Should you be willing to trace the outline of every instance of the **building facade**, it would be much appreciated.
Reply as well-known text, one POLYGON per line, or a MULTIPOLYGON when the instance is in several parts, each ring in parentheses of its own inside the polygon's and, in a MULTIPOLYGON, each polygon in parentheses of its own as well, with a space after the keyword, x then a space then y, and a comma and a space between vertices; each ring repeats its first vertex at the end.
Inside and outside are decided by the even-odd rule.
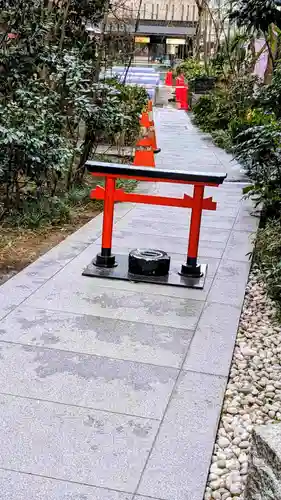
MULTIPOLYGON (((123 29, 127 31, 129 26, 130 31, 134 33, 135 39, 136 57, 146 59, 152 61, 167 59, 172 60, 177 58, 182 59, 192 53, 192 41, 195 35, 198 16, 196 4, 195 0, 115 0, 111 16, 115 18, 114 22, 122 20, 124 24, 123 29)), ((114 29, 110 24, 109 22, 109 29, 114 29)))

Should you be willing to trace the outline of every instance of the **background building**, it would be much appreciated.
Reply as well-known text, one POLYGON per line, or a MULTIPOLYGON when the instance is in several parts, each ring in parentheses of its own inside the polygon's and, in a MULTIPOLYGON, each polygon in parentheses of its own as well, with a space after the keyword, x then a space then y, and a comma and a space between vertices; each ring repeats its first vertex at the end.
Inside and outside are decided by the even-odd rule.
POLYGON ((150 61, 168 58, 171 60, 178 58, 183 59, 192 53, 192 42, 195 35, 198 18, 197 6, 195 0, 115 0, 113 12, 109 21, 108 30, 116 29, 116 22, 120 26, 120 22, 124 23, 123 30, 127 31, 129 25, 129 30, 134 33, 135 38, 136 58, 142 58, 150 61))

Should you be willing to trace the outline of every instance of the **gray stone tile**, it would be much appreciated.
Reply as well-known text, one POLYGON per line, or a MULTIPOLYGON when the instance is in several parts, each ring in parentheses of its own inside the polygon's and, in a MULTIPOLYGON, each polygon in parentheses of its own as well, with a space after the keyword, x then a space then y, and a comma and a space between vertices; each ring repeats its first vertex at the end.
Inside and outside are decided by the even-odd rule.
POLYGON ((191 372, 183 372, 161 427, 139 487, 137 493, 142 495, 171 500, 202 500, 204 491, 221 409, 226 381, 226 378, 191 372))
POLYGON ((230 238, 224 253, 224 258, 230 259, 238 261, 248 262, 250 258, 249 254, 253 251, 254 243, 254 236, 250 233, 246 231, 233 231, 230 236, 230 238))
MULTIPOLYGON (((83 242, 89 244, 95 241, 101 234, 102 230, 103 214, 101 213, 86 224, 73 233, 67 237, 67 242, 83 242)), ((120 219, 115 216, 113 221, 118 222, 116 221, 120 219)))
POLYGON ((152 194, 156 194, 156 193, 158 189, 158 183, 154 182, 139 182, 134 190, 134 192, 139 193, 148 194, 146 193, 152 194))
POLYGON ((115 231, 113 237, 113 248, 123 247, 124 243, 128 248, 144 247, 145 248, 150 247, 164 249, 168 252, 174 252, 181 253, 180 248, 186 249, 187 245, 187 241, 186 238, 180 238, 174 237, 171 239, 164 235, 160 236, 156 234, 154 235, 149 235, 136 233, 136 234, 129 230, 124 230, 120 231, 115 231))
POLYGON ((132 500, 132 495, 111 490, 76 484, 64 481, 58 480, 12 471, 0 470, 1 500, 132 500))
POLYGON ((157 419, 161 419, 178 374, 178 370, 151 365, 75 353, 61 350, 0 342, 0 353, 1 363, 0 382, 1 392, 22 396, 81 406, 89 408, 109 411, 157 419))
MULTIPOLYGON (((187 222, 185 226, 174 221, 173 223, 161 222, 153 220, 147 220, 134 218, 130 221, 123 219, 117 227, 119 231, 122 227, 127 229, 126 231, 130 230, 138 235, 146 234, 147 235, 158 235, 166 237, 167 240, 171 238, 180 238, 188 240, 189 234, 190 224, 187 222)), ((206 228, 202 226, 200 237, 200 241, 217 241, 226 243, 229 236, 229 231, 216 228, 206 228)))
POLYGON ((257 231, 259 224, 260 220, 258 216, 244 215, 240 215, 239 213, 234 226, 234 230, 250 232, 252 233, 257 231))
POLYGON ((251 265, 250 262, 243 262, 228 260, 223 260, 219 267, 218 271, 208 296, 208 301, 231 305, 241 307, 243 303, 246 285, 251 265))
POLYGON ((240 197, 234 196, 230 196, 228 192, 221 191, 220 196, 216 196, 217 207, 217 211, 222 211, 224 207, 235 209, 238 213, 239 212, 240 204, 240 197))
POLYGON ((246 285, 251 266, 249 258, 247 262, 237 261, 229 259, 224 258, 220 263, 217 272, 216 276, 220 279, 224 279, 233 281, 238 282, 242 282, 246 285))
POLYGON ((194 148, 193 148, 189 150, 189 153, 188 164, 191 169, 191 165, 194 165, 194 169, 200 172, 200 167, 209 165, 209 169, 211 170, 211 166, 218 166, 220 165, 220 161, 212 151, 205 149, 201 150, 194 148))
POLYGON ((243 303, 244 297, 245 289, 244 285, 238 282, 228 282, 224 279, 216 279, 212 286, 208 297, 208 301, 231 305, 241 307, 243 303))
POLYGON ((218 217, 215 215, 210 215, 212 214, 206 215, 206 213, 204 213, 202 219, 202 228, 214 228, 218 229, 231 230, 233 226, 235 221, 235 217, 223 216, 221 216, 222 214, 218 217))
MULTIPOLYGON (((103 212, 94 218, 78 230, 71 235, 67 237, 67 243, 75 241, 82 242, 89 244, 93 242, 100 236, 102 230, 103 216, 103 212)), ((125 215, 130 213, 133 209, 135 205, 126 203, 115 204, 114 215, 114 222, 115 224, 122 219, 125 215)))
MULTIPOLYGON (((134 234, 128 231, 119 231, 114 233, 113 240, 113 248, 117 252, 119 247, 124 248, 133 249, 137 247, 142 248, 147 248, 149 247, 162 249, 167 252, 178 253, 184 252, 187 246, 187 239, 174 237, 170 239, 164 236, 152 235, 149 236, 140 234, 134 234)), ((199 245, 200 253, 203 257, 221 258, 222 255, 225 248, 225 242, 217 241, 201 241, 199 245)))
POLYGON ((223 202, 221 202, 218 206, 216 213, 216 214, 218 218, 223 217, 237 217, 239 210, 239 204, 231 206, 223 202))
POLYGON ((204 309, 194 336, 184 365, 184 369, 205 373, 209 373, 217 375, 228 376, 233 353, 238 325, 241 311, 240 308, 216 303, 207 303, 204 309))
POLYGON ((63 267, 72 260, 76 257, 88 246, 87 242, 71 241, 73 240, 67 238, 49 251, 41 257, 37 261, 26 268, 23 272, 24 275, 28 277, 36 276, 40 276, 48 278, 57 272, 49 271, 49 267, 57 265, 58 269, 63 267))
POLYGON ((91 485, 132 493, 135 489, 146 460, 158 427, 158 421, 113 414, 57 404, 31 400, 5 395, 0 395, 0 419, 2 423, 0 430, 1 447, 0 452, 0 467, 8 469, 91 485))
POLYGON ((8 314, 20 304, 28 297, 32 294, 34 290, 39 289, 46 280, 42 278, 36 278, 33 280, 29 280, 24 277, 20 274, 11 279, 5 283, 0 287, 0 320, 8 314))
POLYGON ((166 216, 167 221, 175 221, 183 223, 189 219, 190 211, 189 209, 169 207, 154 206, 152 207, 148 205, 137 205, 131 213, 126 216, 126 218, 135 217, 139 219, 143 217, 147 219, 162 219, 166 216))
MULTIPOLYGON (((207 272, 206 280, 204 285, 204 289, 187 288, 163 285, 152 285, 148 283, 132 282, 120 280, 115 281, 111 280, 95 278, 90 278, 96 286, 100 286, 101 282, 103 287, 118 290, 127 290, 130 292, 134 291, 143 294, 154 295, 158 297, 176 297, 186 299, 192 299, 202 301, 206 299, 211 288, 213 281, 212 269, 210 266, 210 273, 207 272)), ((183 258, 182 262, 174 266, 174 272, 178 273, 181 269, 181 265, 187 260, 183 258)), ((207 259, 199 259, 203 264, 207 263, 207 259)))
MULTIPOLYGON (((203 290, 197 289, 178 287, 163 285, 152 285, 147 283, 143 283, 123 280, 117 280, 93 278, 83 278, 86 279, 91 279, 92 286, 97 287, 102 286, 104 288, 113 288, 117 290, 125 290, 137 292, 145 294, 160 296, 176 297, 188 299, 203 300, 207 297, 215 274, 219 264, 219 259, 202 257, 199 255, 200 262, 208 264, 207 276, 203 290)), ((81 276, 82 272, 93 259, 93 258, 100 250, 100 246, 96 245, 92 245, 73 262, 59 273, 59 279, 69 279, 69 275, 74 276, 81 276)), ((171 272, 178 273, 181 269, 182 264, 186 262, 186 255, 169 254, 172 260, 170 268, 171 272)), ((129 249, 120 247, 115 253, 118 263, 118 255, 128 255, 129 249)))
MULTIPOLYGON (((131 223, 135 220, 139 221, 143 221, 145 225, 151 224, 151 227, 158 227, 158 223, 162 226, 167 225, 165 229, 164 234, 173 225, 181 231, 187 231, 190 226, 190 215, 185 219, 182 217, 178 219, 171 215, 168 219, 163 216, 158 220, 156 216, 152 217, 148 214, 143 214, 142 218, 137 214, 139 216, 135 216, 135 211, 132 211, 129 215, 117 224, 116 227, 121 229, 125 224, 125 220, 131 223)), ((231 230, 234 225, 235 221, 235 217, 217 217, 214 213, 210 213, 204 212, 202 217, 201 226, 203 228, 212 228, 226 230, 231 230)))
MULTIPOLYGON (((255 205, 252 199, 248 198, 243 198, 240 205, 239 210, 240 208, 239 212, 240 214, 244 213, 244 215, 250 215, 253 213, 254 213, 259 210, 255 208, 255 205)), ((245 184, 245 186, 248 186, 248 184, 245 184)))
POLYGON ((120 359, 178 368, 180 367, 187 351, 193 332, 188 330, 161 326, 95 317, 90 315, 81 315, 22 307, 16 310, 0 323, 0 341, 11 341, 33 346, 52 347, 59 349, 120 359))
POLYGON ((160 499, 156 499, 152 497, 141 496, 139 495, 135 495, 133 499, 134 500, 158 500, 160 499))
MULTIPOLYGON (((66 273, 67 274, 72 273, 72 275, 80 275, 87 266, 93 259, 100 250, 101 248, 100 244, 96 243, 90 245, 75 259, 71 262, 71 266, 67 266, 58 274, 61 276, 66 273)), ((143 290, 143 293, 153 293, 162 295, 185 296, 187 297, 188 292, 186 288, 184 293, 182 289, 172 287, 173 289, 171 292, 171 287, 158 285, 156 286, 147 285, 143 283, 137 284, 138 290, 143 290)), ((169 252, 169 256, 171 257, 171 269, 177 272, 180 270, 182 264, 186 262, 187 243, 182 249, 178 249, 184 253, 169 252)), ((202 262, 208 264, 208 270, 207 277, 214 277, 221 259, 208 256, 209 257, 204 256, 200 250, 199 253, 199 258, 202 262)), ((116 287, 127 287, 128 285, 124 285, 124 282, 115 283, 110 280, 103 280, 103 286, 116 287)), ((124 241, 124 246, 121 246, 113 250, 115 254, 128 255, 130 248, 126 247, 124 241)), ((133 283, 128 283, 131 290, 133 283)))
MULTIPOLYGON (((153 207, 153 210, 143 206, 139 206, 131 212, 125 217, 129 220, 133 218, 165 223, 174 223, 183 225, 187 224, 190 219, 191 211, 182 208, 177 209, 166 207, 161 208, 157 207, 153 207)), ((237 215, 239 210, 239 203, 233 206, 218 205, 217 211, 204 211, 202 217, 203 222, 202 226, 206 226, 208 224, 207 219, 214 218, 219 222, 221 218, 230 218, 234 219, 237 215)), ((120 226, 124 222, 120 221, 120 226)), ((117 222, 117 227, 119 227, 119 222, 117 222)))
POLYGON ((63 262, 54 258, 48 257, 48 253, 38 259, 33 263, 24 269, 19 275, 15 276, 15 279, 25 279, 25 283, 29 285, 32 289, 36 290, 36 286, 31 287, 31 283, 34 282, 35 286, 40 279, 39 284, 45 282, 53 276, 58 272, 70 261, 66 260, 63 262))
POLYGON ((75 281, 75 287, 73 284, 73 276, 70 275, 58 277, 45 285, 29 299, 26 301, 26 305, 68 312, 73 312, 92 315, 96 316, 155 324, 161 326, 168 326, 187 329, 193 329, 197 322, 202 309, 203 303, 198 300, 160 296, 140 293, 124 290, 102 287, 102 279, 99 287, 93 280, 79 275, 75 281))
POLYGON ((85 249, 87 245, 79 242, 66 242, 66 240, 57 246, 31 264, 0 287, 0 319, 13 310, 16 306, 20 304, 35 291, 37 290, 68 263, 85 249))

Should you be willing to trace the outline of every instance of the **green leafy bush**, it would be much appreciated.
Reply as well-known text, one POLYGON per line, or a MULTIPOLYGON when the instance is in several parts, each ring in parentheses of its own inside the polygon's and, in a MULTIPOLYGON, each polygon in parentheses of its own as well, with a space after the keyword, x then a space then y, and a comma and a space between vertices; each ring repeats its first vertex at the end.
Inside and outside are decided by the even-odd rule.
POLYGON ((242 141, 243 143, 244 137, 243 132, 250 128, 258 126, 268 125, 276 123, 275 115, 269 112, 266 113, 262 108, 252 108, 254 109, 249 109, 243 117, 236 117, 231 120, 229 124, 229 128, 231 135, 233 143, 237 144, 242 141))
MULTIPOLYGON (((228 151, 234 152, 235 157, 243 166, 251 182, 244 190, 244 197, 250 197, 254 202, 255 206, 261 208, 262 218, 262 227, 258 233, 255 254, 255 259, 262 271, 270 296, 281 304, 281 63, 274 70, 272 83, 266 86, 261 84, 254 76, 234 73, 226 80, 222 80, 212 92, 201 97, 193 108, 195 122, 199 125, 201 129, 211 134, 215 143, 228 151)), ((247 6, 247 1, 241 0, 246 10, 247 6)))
POLYGON ((226 150, 227 152, 231 152, 232 150, 232 138, 230 133, 229 130, 214 130, 212 134, 213 140, 216 145, 221 148, 226 150))
POLYGON ((70 222, 72 213, 70 204, 69 204, 67 196, 63 197, 53 196, 55 197, 46 197, 36 200, 28 200, 23 202, 20 210, 11 210, 5 222, 12 226, 33 229, 38 228, 46 224, 50 224, 55 225, 70 222))
POLYGON ((208 132, 211 128, 210 123, 211 117, 215 111, 216 106, 215 105, 215 98, 213 93, 209 93, 211 94, 202 95, 198 100, 193 106, 192 110, 194 115, 194 122, 203 130, 208 132))
POLYGON ((0 11, 1 34, 0 39, 0 219, 18 210, 20 214, 36 206, 41 213, 40 199, 48 200, 47 205, 57 207, 56 197, 66 191, 70 192, 77 183, 83 185, 86 161, 99 143, 122 145, 133 143, 139 131, 139 115, 148 98, 146 91, 140 87, 126 86, 116 81, 99 82, 100 67, 106 54, 106 40, 101 48, 95 37, 91 37, 85 28, 85 20, 93 24, 103 18, 106 3, 101 0, 91 0, 87 1, 69 0, 65 6, 58 2, 46 2, 14 0, 5 0, 0 11), (11 39, 8 33, 14 33, 15 37, 11 39))
POLYGON ((277 119, 281 119, 281 66, 280 64, 276 66, 274 71, 271 84, 262 86, 257 97, 257 100, 260 108, 267 112, 272 113, 276 116, 277 119))
POLYGON ((240 123, 245 122, 246 125, 249 114, 249 110, 255 105, 256 97, 255 88, 258 84, 257 78, 250 75, 246 76, 245 75, 229 81, 227 85, 223 84, 218 84, 214 90, 207 94, 200 97, 197 103, 193 106, 193 110, 195 121, 203 130, 213 133, 217 130, 225 130, 229 129, 230 134, 233 135, 230 124, 235 121, 240 123))
POLYGON ((113 111, 116 118, 113 122, 113 126, 111 130, 105 129, 108 137, 104 137, 109 143, 116 144, 121 146, 126 145, 130 145, 134 143, 139 133, 139 118, 149 98, 148 94, 145 88, 135 85, 126 85, 116 80, 111 82, 111 88, 117 89, 116 90, 117 101, 115 102, 117 109, 113 111))
POLYGON ((257 263, 262 271, 267 287, 267 291, 270 297, 275 300, 281 305, 281 219, 277 220, 268 220, 264 228, 260 229, 257 236, 255 251, 255 259, 257 263))
POLYGON ((212 57, 210 63, 213 69, 213 71, 225 81, 229 79, 233 79, 233 75, 238 75, 243 73, 251 63, 250 58, 247 53, 246 47, 249 40, 247 34, 239 31, 235 31, 232 36, 222 39, 217 51, 212 57))
POLYGON ((182 75, 184 75, 187 82, 196 77, 208 76, 208 73, 203 63, 199 61, 192 58, 190 58, 179 64, 175 69, 175 76, 182 75))
POLYGON ((35 89, 22 89, 15 93, 15 98, 4 105, 0 103, 0 179, 1 185, 0 192, 4 207, 7 210, 13 207, 19 208, 24 199, 29 198, 40 197, 45 190, 51 194, 55 193, 57 185, 67 169, 72 153, 71 145, 68 139, 60 133, 61 127, 61 114, 53 109, 56 102, 56 94, 39 92, 35 89))
POLYGON ((277 7, 275 0, 236 0, 233 4, 232 12, 230 14, 230 20, 237 22, 238 27, 245 27, 248 31, 255 30, 258 32, 266 33, 268 31, 268 27, 272 24, 276 24, 277 26, 281 26, 281 14, 277 7))
POLYGON ((216 90, 200 97, 197 102, 193 107, 194 119, 196 124, 198 124, 203 131, 210 132, 217 130, 226 129, 231 118, 232 112, 232 107, 230 102, 227 98, 227 95, 224 89, 216 89, 216 90))
POLYGON ((281 128, 278 122, 260 126, 252 127, 239 134, 237 138, 238 143, 234 149, 236 158, 243 164, 249 177, 254 183, 246 188, 245 194, 254 197, 256 204, 263 204, 263 208, 267 216, 272 217, 281 215, 281 128))

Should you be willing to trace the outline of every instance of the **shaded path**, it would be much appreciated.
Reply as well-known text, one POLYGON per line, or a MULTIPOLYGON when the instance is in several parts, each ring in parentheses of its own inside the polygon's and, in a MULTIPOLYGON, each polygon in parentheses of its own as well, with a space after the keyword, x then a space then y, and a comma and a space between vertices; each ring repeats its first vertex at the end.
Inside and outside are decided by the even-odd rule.
MULTIPOLYGON (((2 500, 142 500, 148 497, 165 500, 202 500, 227 378, 250 265, 246 255, 251 249, 251 233, 256 230, 257 220, 249 215, 250 204, 241 200, 241 184, 229 182, 218 189, 209 189, 219 204, 217 212, 206 213, 203 218, 200 252, 201 260, 210 263, 204 291, 83 278, 81 272, 98 250, 102 216, 96 218, 0 288, 0 417, 1 421, 0 480, 2 500)), ((135 246, 161 247, 171 253, 178 268, 183 261, 187 242, 189 214, 184 209, 123 205, 116 206, 116 227, 113 247, 119 254, 135 246)), ((231 180, 240 180, 241 174, 239 166, 229 161, 229 156, 209 143, 191 124, 187 115, 168 108, 157 111, 158 137, 162 152, 157 159, 160 167, 185 169, 227 171, 231 180)), ((163 193, 180 194, 184 190, 181 186, 155 185, 154 190, 163 193)))

